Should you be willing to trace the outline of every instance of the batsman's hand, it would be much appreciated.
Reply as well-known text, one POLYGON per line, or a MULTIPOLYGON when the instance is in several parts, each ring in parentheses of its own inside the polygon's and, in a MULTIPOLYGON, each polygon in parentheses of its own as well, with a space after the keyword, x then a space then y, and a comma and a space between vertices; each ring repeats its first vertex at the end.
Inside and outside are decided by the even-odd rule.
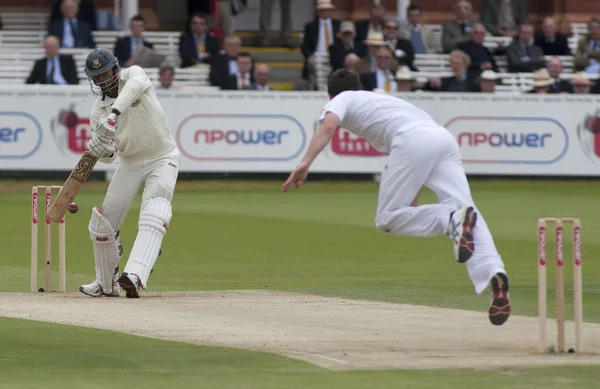
POLYGON ((87 143, 87 148, 90 153, 94 156, 98 158, 109 158, 115 154, 115 147, 112 141, 96 135, 94 135, 87 143))
POLYGON ((101 137, 109 140, 114 138, 116 133, 116 116, 113 112, 106 117, 102 118, 97 124, 96 133, 101 137))
POLYGON ((288 192, 292 187, 299 188, 306 179, 307 179, 309 167, 309 164, 305 163, 300 163, 296 168, 290 175, 286 182, 282 186, 282 192, 288 192))

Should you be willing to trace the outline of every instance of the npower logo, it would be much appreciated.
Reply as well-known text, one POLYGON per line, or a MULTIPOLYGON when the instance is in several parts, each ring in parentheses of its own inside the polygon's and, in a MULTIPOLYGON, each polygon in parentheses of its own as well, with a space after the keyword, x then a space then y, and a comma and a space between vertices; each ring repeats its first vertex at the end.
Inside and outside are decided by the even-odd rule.
POLYGON ((306 132, 300 123, 293 117, 286 115, 236 114, 217 115, 212 114, 199 114, 190 116, 183 120, 176 132, 176 141, 182 154, 188 158, 200 161, 252 161, 257 162, 284 161, 294 159, 304 150, 306 143, 306 132))
POLYGON ((0 159, 24 159, 36 153, 41 145, 43 136, 41 127, 36 118, 29 114, 24 112, 0 112, 0 159))
POLYGON ((555 119, 540 117, 489 117, 464 116, 454 118, 444 125, 452 133, 458 142, 464 163, 524 164, 553 164, 563 158, 569 148, 569 140, 566 129, 555 119))

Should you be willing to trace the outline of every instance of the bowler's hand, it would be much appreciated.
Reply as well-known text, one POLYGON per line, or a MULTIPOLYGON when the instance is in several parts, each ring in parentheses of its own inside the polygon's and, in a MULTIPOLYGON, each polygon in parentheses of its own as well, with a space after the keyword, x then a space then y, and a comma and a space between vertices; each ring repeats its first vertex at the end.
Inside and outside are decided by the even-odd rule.
POLYGON ((302 163, 296 167, 296 168, 290 175, 286 182, 282 186, 282 192, 288 192, 292 187, 299 188, 302 184, 307 178, 308 174, 309 164, 302 163))

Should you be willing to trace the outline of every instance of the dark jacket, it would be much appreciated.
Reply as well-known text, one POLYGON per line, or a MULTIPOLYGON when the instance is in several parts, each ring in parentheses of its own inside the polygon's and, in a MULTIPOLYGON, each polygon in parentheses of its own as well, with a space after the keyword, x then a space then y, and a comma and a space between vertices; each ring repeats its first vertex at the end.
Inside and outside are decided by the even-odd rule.
MULTIPOLYGON (((371 20, 369 19, 365 19, 367 20, 358 20, 355 22, 356 36, 355 40, 359 42, 362 42, 367 39, 370 24, 371 20)), ((383 30, 384 24, 382 21, 381 26, 381 31, 383 34, 383 30)))
MULTIPOLYGON (((91 25, 92 30, 96 30, 96 11, 95 6, 93 0, 79 0, 79 10, 77 16, 78 20, 83 20, 91 25)), ((51 14, 49 24, 57 20, 62 20, 63 16, 60 9, 63 0, 58 0, 54 2, 51 10, 51 14)))
MULTIPOLYGON (((97 47, 92 34, 92 28, 90 24, 82 20, 77 20, 77 26, 75 36, 75 47, 81 48, 83 47, 92 48, 97 47)), ((54 35, 58 37, 62 47, 62 43, 64 31, 64 23, 63 19, 59 19, 61 20, 56 20, 50 24, 48 31, 49 35, 54 35)))
POLYGON ((568 40, 566 36, 560 33, 556 34, 553 42, 548 42, 542 32, 540 32, 535 35, 535 45, 541 48, 545 55, 550 56, 569 56, 573 54, 568 44, 568 40))
MULTIPOLYGON (((125 64, 132 56, 133 54, 131 51, 131 44, 132 36, 126 36, 116 40, 113 52, 114 54, 119 60, 121 64, 125 64)), ((151 49, 153 48, 153 44, 149 42, 142 38, 144 46, 151 49)))
POLYGON ((367 55, 367 47, 361 42, 353 42, 353 48, 347 48, 344 43, 341 39, 336 39, 335 43, 329 47, 330 62, 333 71, 334 71, 344 67, 344 59, 348 54, 353 53, 362 58, 367 55))
POLYGON ((401 39, 397 39, 394 43, 395 48, 391 46, 392 42, 388 41, 390 49, 391 50, 399 65, 407 66, 413 71, 418 71, 417 67, 414 64, 415 53, 412 44, 409 40, 401 39), (403 51, 403 55, 398 55, 401 54, 399 50, 403 51))
MULTIPOLYGON (((304 57, 303 78, 306 78, 308 74, 307 69, 307 59, 315 53, 318 44, 320 25, 318 19, 312 21, 305 24, 303 36, 303 42, 301 48, 302 53, 304 57)), ((340 20, 332 19, 332 24, 333 34, 331 44, 335 43, 335 38, 339 31, 341 22, 340 20)))
POLYGON ((468 41, 463 43, 459 44, 457 48, 465 52, 469 56, 471 60, 471 64, 469 68, 469 72, 473 76, 477 76, 482 72, 481 65, 486 62, 490 63, 492 67, 491 70, 499 72, 493 53, 489 49, 483 45, 476 43, 472 41, 468 41))
POLYGON ((546 63, 542 49, 535 45, 529 45, 529 61, 522 61, 521 58, 527 55, 524 53, 519 40, 515 40, 510 44, 506 50, 507 59, 509 72, 532 72, 546 66, 546 63))
MULTIPOLYGON (((79 83, 75 62, 72 56, 60 54, 59 56, 60 70, 63 77, 68 84, 75 85, 79 83)), ((54 83, 47 79, 47 58, 41 58, 43 59, 36 60, 31 72, 26 80, 26 84, 49 84, 54 83)))
POLYGON ((211 33, 207 33, 205 36, 205 46, 206 52, 210 54, 210 56, 201 60, 198 57, 198 48, 193 34, 189 32, 182 34, 179 40, 179 53, 182 60, 181 68, 188 67, 200 62, 210 64, 215 57, 219 55, 220 49, 220 45, 218 39, 211 33))
POLYGON ((569 81, 558 79, 554 84, 550 85, 549 91, 548 93, 558 94, 559 93, 573 93, 573 87, 572 85, 569 81))
POLYGON ((466 80, 463 82, 459 82, 454 76, 441 78, 442 84, 440 88, 433 88, 428 81, 423 89, 428 91, 447 92, 475 92, 479 89, 474 77, 467 74, 466 80))

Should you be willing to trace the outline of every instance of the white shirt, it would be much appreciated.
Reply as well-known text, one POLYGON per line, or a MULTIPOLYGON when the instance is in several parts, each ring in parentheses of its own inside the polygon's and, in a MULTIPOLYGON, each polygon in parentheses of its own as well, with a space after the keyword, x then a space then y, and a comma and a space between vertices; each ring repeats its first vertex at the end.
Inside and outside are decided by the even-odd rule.
POLYGON ((377 88, 385 89, 386 79, 386 72, 390 80, 390 92, 395 92, 397 89, 397 85, 394 77, 391 71, 389 70, 385 71, 379 68, 376 69, 377 88))
POLYGON ((328 112, 334 113, 341 121, 340 126, 354 134, 365 139, 381 152, 389 153, 395 136, 400 133, 410 130, 422 125, 438 125, 429 114, 404 100, 394 96, 366 91, 345 91, 333 98, 324 108, 319 120, 322 122, 328 112))
POLYGON ((62 85, 66 85, 67 83, 63 76, 61 71, 59 57, 57 55, 52 58, 47 58, 47 80, 49 84, 51 80, 55 84, 62 85), (53 74, 51 73, 53 69, 53 74), (51 68, 54 67, 54 69, 51 68))
POLYGON ((78 25, 77 27, 77 21, 76 19, 70 20, 64 17, 63 22, 63 34, 62 47, 68 48, 72 48, 75 47, 75 37, 72 30, 70 21, 71 23, 71 20, 77 29, 78 25))
POLYGON ((117 119, 117 129, 115 139, 115 144, 121 162, 148 161, 166 155, 177 147, 172 135, 167 118, 156 96, 154 87, 144 71, 138 65, 120 70, 119 94, 116 100, 106 96, 103 102, 101 95, 97 98, 92 109, 90 117, 91 126, 94 130, 102 117, 106 117, 114 108, 121 113, 117 119))
MULTIPOLYGON (((246 73, 243 78, 245 83, 244 88, 247 89, 251 86, 250 73, 246 73)), ((242 90, 242 75, 239 73, 237 73, 236 76, 237 82, 237 86, 239 90, 242 90)))
POLYGON ((329 43, 331 46, 334 42, 334 39, 332 23, 331 19, 319 19, 319 36, 316 51, 318 53, 329 53, 329 48, 326 44, 326 36, 325 34, 326 28, 329 32, 329 43))

